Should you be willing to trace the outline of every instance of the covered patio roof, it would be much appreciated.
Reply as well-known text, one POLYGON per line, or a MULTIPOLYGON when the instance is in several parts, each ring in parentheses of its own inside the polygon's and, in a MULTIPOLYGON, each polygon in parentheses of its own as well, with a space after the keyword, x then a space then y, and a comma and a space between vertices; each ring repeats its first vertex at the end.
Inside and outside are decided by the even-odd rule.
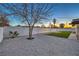
POLYGON ((79 18, 77 19, 73 19, 72 23, 70 24, 79 24, 79 18))

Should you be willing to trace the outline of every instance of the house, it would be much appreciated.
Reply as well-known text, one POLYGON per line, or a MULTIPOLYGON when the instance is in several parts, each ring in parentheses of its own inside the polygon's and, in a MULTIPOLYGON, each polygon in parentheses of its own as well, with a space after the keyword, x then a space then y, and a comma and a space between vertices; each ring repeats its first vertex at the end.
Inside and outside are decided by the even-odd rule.
POLYGON ((76 36, 78 41, 79 39, 79 18, 77 19, 73 19, 72 24, 76 26, 76 36))

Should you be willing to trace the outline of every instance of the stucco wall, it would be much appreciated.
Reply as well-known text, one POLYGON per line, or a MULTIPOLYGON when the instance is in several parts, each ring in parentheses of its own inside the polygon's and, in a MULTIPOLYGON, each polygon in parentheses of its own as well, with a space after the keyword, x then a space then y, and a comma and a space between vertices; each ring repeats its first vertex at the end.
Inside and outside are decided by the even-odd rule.
MULTIPOLYGON (((3 35, 4 37, 8 37, 9 35, 9 31, 18 31, 19 35, 19 36, 23 36, 28 35, 28 30, 29 32, 28 28, 24 27, 4 27, 3 31, 3 35)), ((53 31, 51 32, 60 31, 74 31, 74 29, 51 29, 50 31, 50 28, 35 28, 34 27, 33 34, 42 33, 48 32, 53 31)))
POLYGON ((4 28, 0 27, 0 44, 2 42, 3 38, 3 29, 4 28))

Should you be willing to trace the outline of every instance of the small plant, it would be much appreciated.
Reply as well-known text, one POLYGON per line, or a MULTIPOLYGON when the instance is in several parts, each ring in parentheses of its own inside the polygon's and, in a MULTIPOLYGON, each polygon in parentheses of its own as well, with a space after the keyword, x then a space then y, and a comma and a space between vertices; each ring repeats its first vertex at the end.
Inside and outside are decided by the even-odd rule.
POLYGON ((20 34, 16 31, 12 32, 13 31, 9 31, 9 34, 10 38, 14 38, 18 36, 20 34))
POLYGON ((14 33, 14 34, 16 38, 19 34, 16 30, 14 33))

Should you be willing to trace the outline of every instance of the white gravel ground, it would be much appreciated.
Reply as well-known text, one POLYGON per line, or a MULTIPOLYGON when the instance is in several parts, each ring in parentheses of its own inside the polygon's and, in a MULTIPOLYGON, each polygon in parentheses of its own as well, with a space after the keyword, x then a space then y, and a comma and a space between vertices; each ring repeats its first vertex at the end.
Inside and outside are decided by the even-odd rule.
POLYGON ((42 34, 41 34, 34 35, 35 39, 31 40, 27 40, 27 38, 26 40, 27 36, 22 37, 18 37, 14 39, 4 39, 2 43, 0 45, 0 55, 5 56, 79 56, 79 41, 75 40, 70 40, 62 38, 51 36, 47 36, 42 34))

